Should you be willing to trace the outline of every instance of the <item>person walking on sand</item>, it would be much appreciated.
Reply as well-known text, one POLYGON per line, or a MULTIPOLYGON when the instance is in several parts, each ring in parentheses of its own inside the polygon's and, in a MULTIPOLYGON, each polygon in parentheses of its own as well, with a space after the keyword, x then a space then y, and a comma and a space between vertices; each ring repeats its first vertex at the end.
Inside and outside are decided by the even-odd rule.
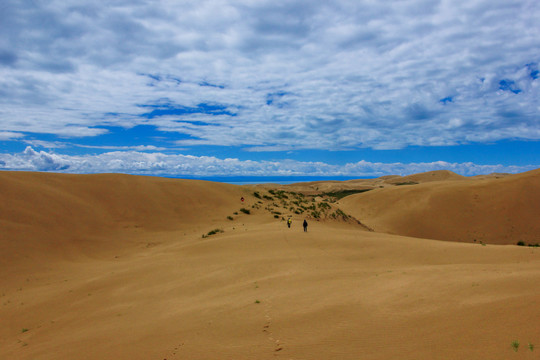
POLYGON ((292 219, 293 218, 288 218, 287 223, 289 229, 291 227, 292 219))
POLYGON ((304 232, 308 232, 307 231, 308 224, 306 220, 304 220, 303 224, 304 232))

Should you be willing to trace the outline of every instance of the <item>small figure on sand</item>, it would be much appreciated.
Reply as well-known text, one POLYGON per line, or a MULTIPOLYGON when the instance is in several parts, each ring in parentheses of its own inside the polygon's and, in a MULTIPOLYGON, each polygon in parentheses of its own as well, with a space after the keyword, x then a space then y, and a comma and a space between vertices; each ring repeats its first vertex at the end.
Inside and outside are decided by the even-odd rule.
POLYGON ((304 220, 303 224, 304 232, 308 232, 307 231, 308 224, 306 220, 304 220))
POLYGON ((288 218, 287 222, 288 228, 290 228, 292 223, 292 218, 288 218))
POLYGON ((244 197, 241 197, 241 202, 244 202, 244 197))

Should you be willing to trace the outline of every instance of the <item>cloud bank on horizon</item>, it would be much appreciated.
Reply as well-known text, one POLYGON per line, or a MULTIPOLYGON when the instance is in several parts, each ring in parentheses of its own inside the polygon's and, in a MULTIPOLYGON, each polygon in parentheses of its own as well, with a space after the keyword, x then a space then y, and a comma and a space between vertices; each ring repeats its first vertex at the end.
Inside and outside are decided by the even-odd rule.
POLYGON ((36 151, 28 146, 22 154, 8 155, 0 154, 0 166, 4 166, 13 170, 30 171, 48 171, 72 173, 102 173, 104 168, 110 172, 142 175, 205 177, 242 176, 267 177, 302 177, 306 176, 327 177, 374 177, 390 174, 405 175, 437 170, 449 170, 467 176, 495 173, 515 173, 527 171, 531 167, 523 166, 481 165, 470 163, 452 163, 441 161, 426 163, 386 163, 361 161, 339 165, 335 165, 322 162, 311 162, 291 160, 271 161, 257 161, 247 160, 243 161, 233 158, 220 159, 215 157, 183 155, 169 155, 161 153, 148 153, 133 151, 109 152, 98 155, 86 155, 72 156, 60 155, 43 151, 36 151))
POLYGON ((530 164, 500 164, 494 152, 479 165, 467 161, 381 162, 362 158, 365 149, 382 152, 420 146, 427 152, 438 147, 496 143, 500 141, 540 142, 539 68, 540 58, 540 3, 535 0, 412 0, 383 2, 346 0, 331 1, 201 0, 196 1, 102 0, 3 0, 0 11, 0 169, 81 172, 119 172, 178 175, 274 175, 278 173, 312 175, 373 175, 434 170, 442 166, 467 176, 492 171, 517 172, 540 167, 540 159, 533 157, 530 164), (316 161, 295 157, 297 151, 329 151, 336 156, 358 154, 357 161, 316 161))

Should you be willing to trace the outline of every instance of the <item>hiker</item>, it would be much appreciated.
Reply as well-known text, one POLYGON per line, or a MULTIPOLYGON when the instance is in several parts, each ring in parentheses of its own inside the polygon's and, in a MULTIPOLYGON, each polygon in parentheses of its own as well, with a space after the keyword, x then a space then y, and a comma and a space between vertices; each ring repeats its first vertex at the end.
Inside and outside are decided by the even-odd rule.
POLYGON ((288 218, 287 223, 289 229, 291 227, 292 219, 293 218, 288 218))
POLYGON ((307 231, 308 224, 306 220, 304 220, 303 224, 304 232, 308 232, 307 231))

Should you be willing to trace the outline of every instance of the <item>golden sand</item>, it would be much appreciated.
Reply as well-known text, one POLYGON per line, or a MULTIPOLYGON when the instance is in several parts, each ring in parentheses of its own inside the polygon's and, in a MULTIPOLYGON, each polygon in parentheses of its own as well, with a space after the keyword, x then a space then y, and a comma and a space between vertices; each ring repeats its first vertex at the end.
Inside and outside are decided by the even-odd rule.
POLYGON ((206 359, 539 359, 540 351, 540 248, 516 245, 517 241, 532 245, 540 242, 540 169, 528 173, 467 178, 448 172, 432 172, 406 177, 386 177, 378 179, 281 185, 238 186, 218 183, 121 175, 70 175, 0 171, 0 359, 139 359, 143 360, 206 359), (337 200, 336 191, 373 189, 337 200), (301 224, 305 218, 310 223, 305 233, 301 224), (293 218, 290 230, 284 219, 293 218))

